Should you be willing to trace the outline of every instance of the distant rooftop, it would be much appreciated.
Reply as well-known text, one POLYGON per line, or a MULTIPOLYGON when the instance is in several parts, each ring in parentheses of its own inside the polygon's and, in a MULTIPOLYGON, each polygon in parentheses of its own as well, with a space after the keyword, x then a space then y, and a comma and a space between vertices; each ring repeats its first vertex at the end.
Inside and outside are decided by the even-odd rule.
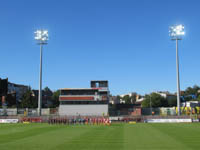
POLYGON ((93 88, 62 88, 59 90, 96 90, 93 88))
POLYGON ((108 80, 91 80, 91 82, 108 82, 108 80))

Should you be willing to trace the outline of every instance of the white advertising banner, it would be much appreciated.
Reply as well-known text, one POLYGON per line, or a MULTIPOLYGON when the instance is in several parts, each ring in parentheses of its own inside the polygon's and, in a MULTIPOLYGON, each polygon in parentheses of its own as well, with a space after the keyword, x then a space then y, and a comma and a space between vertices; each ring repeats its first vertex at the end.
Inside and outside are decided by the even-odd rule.
POLYGON ((115 121, 122 120, 124 118, 122 117, 109 117, 109 120, 115 121))
POLYGON ((19 120, 17 119, 0 119, 0 123, 18 123, 19 120))
POLYGON ((147 123, 185 123, 192 122, 192 119, 148 119, 144 121, 147 123))

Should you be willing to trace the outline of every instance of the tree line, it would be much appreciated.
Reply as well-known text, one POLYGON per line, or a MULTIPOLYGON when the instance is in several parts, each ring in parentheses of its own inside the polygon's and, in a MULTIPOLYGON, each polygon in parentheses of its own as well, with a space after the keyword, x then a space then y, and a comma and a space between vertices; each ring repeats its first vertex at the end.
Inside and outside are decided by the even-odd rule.
MULTIPOLYGON (((22 96, 19 101, 16 101, 16 95, 12 96, 13 95, 7 95, 6 102, 7 100, 7 106, 9 107, 28 108, 37 108, 38 106, 38 90, 32 90, 30 86, 25 93, 22 96)), ((177 105, 177 100, 176 93, 173 97, 167 98, 164 97, 159 94, 155 93, 151 93, 144 96, 144 100, 142 102, 141 106, 144 107, 172 107, 177 105)), ((59 90, 53 91, 50 88, 46 87, 42 90, 43 95, 42 96, 42 107, 45 108, 55 108, 59 106, 59 96, 60 92, 59 90)), ((196 85, 192 86, 194 87, 187 87, 185 91, 181 91, 181 102, 189 101, 193 100, 194 101, 200 101, 200 87, 196 85)), ((118 96, 117 97, 118 100, 122 100, 125 104, 135 104, 138 97, 138 93, 132 93, 130 97, 130 95, 126 95, 122 97, 118 96)), ((1 98, 0 101, 1 103, 1 98)))
MULTIPOLYGON (((141 104, 142 107, 172 107, 177 106, 177 100, 176 93, 173 95, 175 96, 167 97, 166 98, 157 93, 152 93, 150 94, 146 94, 144 97, 144 99, 141 104)), ((185 91, 181 91, 181 98, 180 96, 181 102, 194 101, 200 101, 200 87, 196 85, 192 86, 194 87, 187 87, 185 91)), ((134 104, 136 103, 136 99, 137 93, 132 93, 132 95, 131 96, 127 95, 123 96, 124 97, 117 96, 117 99, 121 100, 126 104, 134 104)))
MULTIPOLYGON (((28 87, 28 88, 23 94, 19 100, 16 100, 16 94, 14 95, 8 94, 6 97, 6 99, 7 107, 20 108, 37 108, 38 106, 38 90, 34 90, 30 88, 32 87, 28 87)), ((60 92, 59 90, 53 91, 50 88, 46 87, 42 90, 42 108, 55 108, 59 106, 59 96, 60 92)))
MULTIPOLYGON (((172 107, 177 106, 177 99, 176 94, 172 97, 168 98, 168 97, 166 98, 156 93, 152 93, 148 95, 145 95, 144 101, 142 103, 142 107, 172 107)), ((200 87, 196 85, 192 86, 194 87, 187 87, 185 91, 181 91, 180 101, 182 102, 193 101, 200 101, 200 87)))

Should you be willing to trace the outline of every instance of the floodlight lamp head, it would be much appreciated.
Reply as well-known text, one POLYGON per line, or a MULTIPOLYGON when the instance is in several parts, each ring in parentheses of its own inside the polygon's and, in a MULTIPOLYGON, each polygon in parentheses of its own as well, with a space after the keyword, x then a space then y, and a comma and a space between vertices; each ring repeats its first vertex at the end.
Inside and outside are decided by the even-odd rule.
POLYGON ((35 33, 35 41, 36 39, 39 43, 40 44, 47 44, 48 36, 48 30, 35 30, 37 31, 33 33, 35 33))
POLYGON ((181 40, 183 35, 185 34, 184 30, 184 26, 180 24, 181 25, 177 25, 171 26, 169 28, 169 33, 172 40, 181 40))

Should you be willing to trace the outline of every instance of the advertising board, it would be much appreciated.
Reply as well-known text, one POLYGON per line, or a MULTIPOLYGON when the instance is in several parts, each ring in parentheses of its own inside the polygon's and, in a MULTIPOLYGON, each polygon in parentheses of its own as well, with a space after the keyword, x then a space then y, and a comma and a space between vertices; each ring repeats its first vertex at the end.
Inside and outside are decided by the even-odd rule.
POLYGON ((192 122, 192 119, 147 119, 143 122, 150 123, 181 123, 192 122))
POLYGON ((18 123, 19 120, 17 119, 0 119, 0 123, 18 123))

